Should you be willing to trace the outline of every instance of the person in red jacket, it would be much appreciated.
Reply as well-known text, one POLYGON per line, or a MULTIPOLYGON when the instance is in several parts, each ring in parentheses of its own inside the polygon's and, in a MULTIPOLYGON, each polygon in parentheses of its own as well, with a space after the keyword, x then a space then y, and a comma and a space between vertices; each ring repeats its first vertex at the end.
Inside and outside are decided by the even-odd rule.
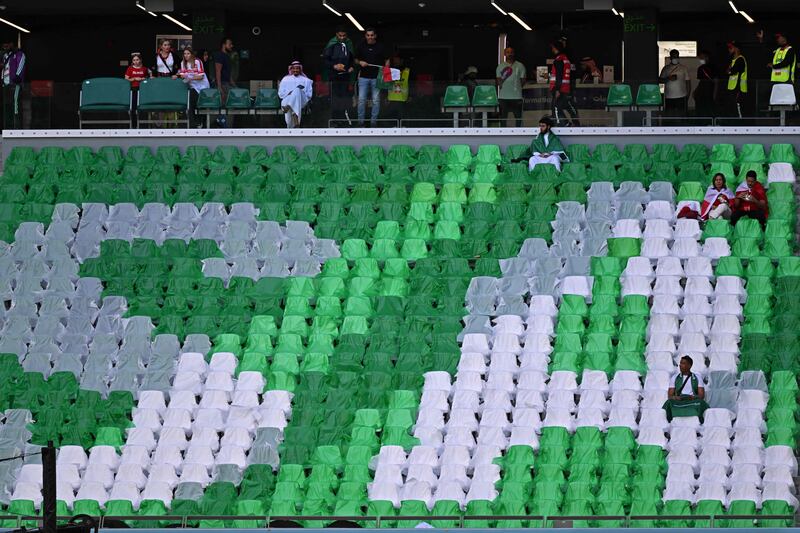
POLYGON ((552 107, 556 125, 560 125, 562 114, 569 125, 578 125, 578 112, 576 108, 572 97, 571 68, 571 64, 568 57, 564 52, 564 44, 560 41, 556 41, 551 44, 551 50, 555 57, 551 69, 549 81, 550 81, 550 90, 552 97, 552 107), (569 119, 566 115, 565 112, 569 114, 569 119))
POLYGON ((749 217, 757 220, 761 223, 762 228, 766 225, 766 221, 768 216, 768 203, 765 190, 761 183, 757 179, 756 171, 751 170, 747 172, 745 181, 737 187, 733 203, 733 213, 731 217, 731 222, 734 226, 741 217, 749 217))

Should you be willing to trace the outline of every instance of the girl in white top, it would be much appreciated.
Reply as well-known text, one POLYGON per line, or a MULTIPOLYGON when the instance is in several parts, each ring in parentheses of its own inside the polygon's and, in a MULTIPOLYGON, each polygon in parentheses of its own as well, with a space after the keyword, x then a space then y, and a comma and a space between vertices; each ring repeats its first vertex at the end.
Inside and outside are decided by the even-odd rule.
POLYGON ((179 78, 189 85, 192 90, 190 90, 190 121, 193 122, 195 117, 194 111, 199 93, 203 90, 210 87, 208 79, 205 73, 202 61, 198 59, 193 51, 190 47, 186 47, 183 51, 183 59, 177 74, 173 78, 179 78))
POLYGON ((174 78, 180 78, 198 93, 204 89, 210 87, 208 79, 204 71, 203 63, 195 55, 193 51, 190 47, 186 47, 183 51, 183 59, 177 74, 174 78))
POLYGON ((157 53, 154 73, 156 77, 167 77, 174 76, 177 70, 176 60, 172 51, 171 40, 166 39, 160 43, 157 53))

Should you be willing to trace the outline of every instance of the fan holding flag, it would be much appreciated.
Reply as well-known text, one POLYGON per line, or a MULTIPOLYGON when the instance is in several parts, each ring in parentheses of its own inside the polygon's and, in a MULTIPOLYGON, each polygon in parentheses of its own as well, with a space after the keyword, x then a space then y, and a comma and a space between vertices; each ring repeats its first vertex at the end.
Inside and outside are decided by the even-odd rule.
POLYGON ((527 74, 525 66, 521 63, 515 60, 515 53, 513 48, 509 47, 504 50, 505 61, 500 63, 496 70, 496 81, 499 89, 498 102, 499 100, 500 119, 504 121, 510 112, 514 114, 516 121, 516 126, 521 128, 522 124, 523 103, 522 88, 527 74))
MULTIPOLYGON (((364 39, 356 48, 355 52, 356 62, 360 67, 358 83, 358 96, 357 113, 359 126, 364 126, 368 95, 371 101, 372 108, 370 122, 372 127, 376 127, 380 109, 380 96, 379 75, 381 81, 386 81, 386 71, 389 67, 389 58, 383 45, 377 41, 377 34, 374 28, 367 28, 364 35, 364 39)), ((399 70, 397 74, 398 80, 400 75, 399 70)), ((391 68, 388 74, 391 78, 391 68)))

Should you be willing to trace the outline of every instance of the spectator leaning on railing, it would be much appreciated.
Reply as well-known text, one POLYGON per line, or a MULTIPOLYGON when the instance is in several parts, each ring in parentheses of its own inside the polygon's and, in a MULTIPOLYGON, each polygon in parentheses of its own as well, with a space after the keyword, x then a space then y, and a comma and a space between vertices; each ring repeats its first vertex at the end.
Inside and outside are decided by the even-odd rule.
POLYGON ((183 51, 183 57, 177 74, 172 78, 179 78, 189 85, 190 89, 190 101, 189 114, 190 126, 194 126, 195 117, 194 112, 199 94, 204 89, 209 88, 210 85, 206 75, 202 61, 196 57, 191 47, 186 47, 183 51))

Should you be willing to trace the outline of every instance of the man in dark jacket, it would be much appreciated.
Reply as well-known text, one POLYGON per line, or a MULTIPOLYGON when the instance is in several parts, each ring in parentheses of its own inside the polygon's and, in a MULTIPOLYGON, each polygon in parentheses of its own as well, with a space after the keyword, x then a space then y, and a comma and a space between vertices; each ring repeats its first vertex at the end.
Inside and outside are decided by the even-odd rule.
POLYGON ((699 117, 716 117, 714 103, 716 99, 717 82, 716 77, 716 71, 710 63, 710 54, 706 51, 700 51, 697 55, 699 65, 697 69, 697 77, 698 83, 693 93, 695 103, 696 115, 699 117))
POLYGON ((349 89, 351 74, 354 69, 354 58, 352 45, 348 38, 346 29, 339 27, 336 32, 336 39, 329 42, 323 53, 324 64, 329 73, 329 78, 331 89, 331 119, 343 119, 350 120, 348 110, 351 105, 351 97, 349 89))
POLYGON ((14 42, 10 41, 3 44, 2 67, 3 97, 3 129, 20 129, 22 125, 22 119, 20 101, 20 93, 25 76, 26 64, 26 55, 16 47, 14 42))

